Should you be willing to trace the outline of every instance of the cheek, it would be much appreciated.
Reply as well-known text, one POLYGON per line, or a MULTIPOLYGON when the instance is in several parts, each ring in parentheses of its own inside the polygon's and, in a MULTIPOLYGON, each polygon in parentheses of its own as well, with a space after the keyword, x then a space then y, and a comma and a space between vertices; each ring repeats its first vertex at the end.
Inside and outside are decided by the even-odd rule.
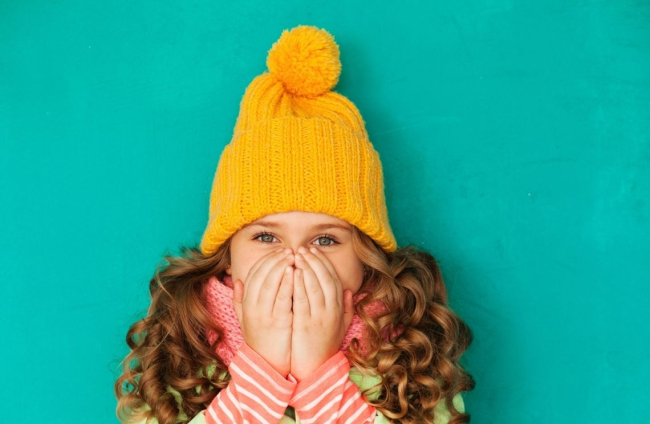
POLYGON ((258 258, 253 258, 239 263, 237 270, 239 275, 243 282, 246 279, 250 271, 258 260, 258 258))
POLYGON ((249 272, 258 260, 264 255, 244 250, 231 251, 231 274, 234 281, 238 279, 245 282, 249 272))
MULTIPOLYGON (((343 288, 343 290, 350 289, 353 293, 353 294, 357 292, 361 286, 363 281, 363 264, 357 260, 353 261, 349 261, 345 264, 334 266, 343 288)), ((342 262, 334 262, 340 264, 342 262)))

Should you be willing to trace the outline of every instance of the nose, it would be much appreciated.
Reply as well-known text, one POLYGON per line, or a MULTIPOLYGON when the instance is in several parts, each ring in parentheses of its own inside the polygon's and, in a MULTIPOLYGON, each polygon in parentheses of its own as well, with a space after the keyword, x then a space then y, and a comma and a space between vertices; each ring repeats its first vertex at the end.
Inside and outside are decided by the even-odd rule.
POLYGON ((299 250, 301 247, 305 249, 305 251, 308 250, 309 247, 305 245, 301 244, 297 243, 299 244, 289 244, 285 246, 285 250, 287 248, 291 249, 291 250, 294 255, 297 253, 299 253, 299 250))

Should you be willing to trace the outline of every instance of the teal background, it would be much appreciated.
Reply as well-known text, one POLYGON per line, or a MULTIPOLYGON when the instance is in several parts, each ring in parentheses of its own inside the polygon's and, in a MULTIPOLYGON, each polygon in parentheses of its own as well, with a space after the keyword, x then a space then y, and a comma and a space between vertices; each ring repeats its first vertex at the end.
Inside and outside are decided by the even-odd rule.
POLYGON ((135 2, 2 0, 0 4, 0 167, 2 375, 3 421, 15 423, 116 423, 112 385, 127 349, 124 339, 128 326, 147 312, 147 283, 162 255, 199 242, 207 219, 209 193, 220 152, 229 141, 246 84, 265 69, 266 53, 283 29, 306 23, 328 29, 340 45, 343 71, 337 90, 358 105, 383 164, 390 222, 401 246, 412 242, 438 257, 450 292, 450 305, 471 327, 476 339, 462 360, 478 382, 475 391, 463 395, 473 423, 645 422, 650 412, 649 248, 650 138, 650 1, 537 1, 491 0, 383 2, 349 1, 145 1, 135 2))

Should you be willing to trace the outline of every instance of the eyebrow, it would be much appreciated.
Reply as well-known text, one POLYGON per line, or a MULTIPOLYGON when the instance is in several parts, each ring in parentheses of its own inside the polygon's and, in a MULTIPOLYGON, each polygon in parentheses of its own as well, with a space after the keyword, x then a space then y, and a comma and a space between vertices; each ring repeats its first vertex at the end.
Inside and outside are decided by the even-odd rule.
MULTIPOLYGON (((323 223, 325 224, 320 224, 312 226, 311 229, 322 230, 334 228, 338 228, 347 231, 351 231, 351 229, 341 224, 333 223, 323 223)), ((255 226, 263 226, 271 228, 283 228, 287 227, 283 224, 270 221, 261 220, 247 225, 244 227, 255 226)))

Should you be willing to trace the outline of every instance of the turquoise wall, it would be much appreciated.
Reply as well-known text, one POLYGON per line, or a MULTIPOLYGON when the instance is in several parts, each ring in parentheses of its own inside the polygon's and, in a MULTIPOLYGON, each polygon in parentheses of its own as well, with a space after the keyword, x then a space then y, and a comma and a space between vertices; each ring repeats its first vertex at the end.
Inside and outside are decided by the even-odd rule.
POLYGON ((0 5, 0 142, 1 296, 3 421, 15 423, 116 423, 112 385, 126 350, 124 338, 129 324, 143 316, 147 307, 147 283, 162 255, 198 242, 207 221, 209 191, 220 153, 230 139, 244 88, 265 69, 265 54, 283 30, 303 23, 327 28, 340 44, 343 73, 337 89, 358 105, 384 166, 389 217, 400 245, 411 243, 427 249, 439 259, 450 291, 450 304, 474 330, 475 340, 464 359, 478 386, 464 398, 473 423, 646 422, 650 409, 649 249, 650 223, 650 3, 642 1, 536 1, 492 0, 384 2, 267 1, 147 1, 133 2, 4 0, 0 5))

